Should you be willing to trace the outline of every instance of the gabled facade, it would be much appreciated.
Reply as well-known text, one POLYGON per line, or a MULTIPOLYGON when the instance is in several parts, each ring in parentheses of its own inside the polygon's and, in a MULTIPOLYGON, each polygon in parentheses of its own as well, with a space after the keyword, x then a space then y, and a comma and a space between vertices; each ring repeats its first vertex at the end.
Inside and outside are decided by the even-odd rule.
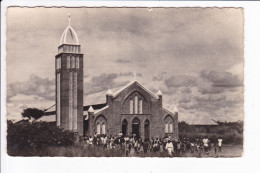
POLYGON ((134 134, 142 138, 147 138, 156 137, 161 138, 165 136, 170 136, 175 139, 179 138, 178 137, 178 112, 172 112, 168 110, 163 107, 162 102, 163 97, 160 90, 156 95, 147 89, 138 82, 136 81, 131 82, 131 83, 114 93, 110 89, 104 97, 106 99, 106 103, 99 102, 92 105, 87 105, 84 107, 88 109, 87 115, 84 122, 85 126, 84 131, 85 135, 103 134, 110 135, 114 136, 119 134, 120 132, 126 135, 134 134), (99 105, 103 105, 101 108, 94 110, 93 107, 97 107, 99 105))

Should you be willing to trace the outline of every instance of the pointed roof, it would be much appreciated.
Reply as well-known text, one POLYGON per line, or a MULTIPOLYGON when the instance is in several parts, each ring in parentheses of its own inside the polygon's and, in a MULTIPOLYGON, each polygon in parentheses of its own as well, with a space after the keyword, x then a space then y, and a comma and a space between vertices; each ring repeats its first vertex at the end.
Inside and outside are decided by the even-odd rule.
MULTIPOLYGON (((89 106, 93 105, 106 104, 106 94, 109 92, 105 90, 100 92, 94 93, 87 95, 84 96, 84 106, 89 106)), ((152 96, 157 99, 158 99, 158 96, 153 93, 153 92, 146 88, 141 84, 138 82, 134 80, 133 80, 125 86, 121 87, 115 88, 110 89, 113 94, 112 95, 113 97, 117 97, 120 93, 130 86, 135 83, 140 87, 150 94, 152 96)))
POLYGON ((94 111, 93 107, 91 105, 88 110, 88 112, 93 113, 94 111))
POLYGON ((157 93, 158 96, 162 96, 163 95, 160 89, 159 89, 157 93))
POLYGON ((106 94, 106 95, 111 96, 113 95, 113 91, 112 93, 111 89, 109 89, 106 94))
POLYGON ((158 97, 151 91, 138 82, 139 81, 134 80, 127 85, 114 93, 113 96, 114 97, 118 96, 122 91, 129 87, 133 84, 135 83, 140 87, 150 94, 152 96, 157 99, 158 97))
POLYGON ((178 112, 177 106, 175 106, 173 110, 174 113, 178 112))
POLYGON ((74 44, 79 45, 79 40, 77 35, 75 31, 72 27, 70 23, 71 23, 70 20, 71 20, 70 18, 71 14, 68 14, 69 18, 67 19, 69 19, 69 23, 65 30, 64 31, 61 37, 60 44, 60 45, 65 44, 74 44))

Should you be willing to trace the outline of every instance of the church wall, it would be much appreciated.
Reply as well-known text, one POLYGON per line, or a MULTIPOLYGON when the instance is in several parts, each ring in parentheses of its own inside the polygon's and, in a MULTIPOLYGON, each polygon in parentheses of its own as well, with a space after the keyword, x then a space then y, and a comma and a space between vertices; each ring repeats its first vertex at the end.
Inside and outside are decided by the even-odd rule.
MULTIPOLYGON (((118 135, 122 130, 122 123, 124 119, 127 121, 127 133, 129 136, 132 132, 132 121, 136 116, 140 121, 140 127, 139 129, 140 135, 144 140, 145 134, 145 120, 149 120, 150 126, 149 124, 150 132, 150 137, 157 138, 163 138, 165 135, 165 125, 164 118, 169 112, 164 111, 162 108, 162 97, 158 99, 154 97, 147 92, 141 87, 134 83, 123 91, 117 96, 114 98, 111 96, 107 96, 107 105, 110 106, 101 113, 105 117, 107 121, 106 130, 106 134, 114 136, 118 135), (133 99, 136 94, 143 100, 143 110, 142 114, 130 114, 130 99, 133 99)), ((173 132, 171 135, 172 138, 178 138, 178 115, 171 114, 174 123, 173 126, 173 132)), ((96 126, 95 119, 93 122, 94 126, 93 133, 97 131, 96 126)))
POLYGON ((143 139, 144 137, 144 122, 147 118, 148 119, 150 123, 150 136, 153 137, 156 135, 159 137, 161 135, 161 131, 157 129, 162 129, 164 126, 164 124, 159 122, 160 117, 159 104, 158 99, 157 99, 152 96, 146 91, 135 83, 134 83, 119 94, 113 101, 113 120, 112 118, 113 126, 113 134, 116 135, 122 130, 122 123, 123 119, 126 119, 128 123, 128 133, 129 135, 132 131, 132 121, 134 117, 138 117, 140 121, 140 134, 143 139), (143 107, 143 114, 130 114, 130 103, 129 105, 130 98, 134 98, 134 97, 136 93, 139 97, 140 95, 143 100, 144 98, 143 107))

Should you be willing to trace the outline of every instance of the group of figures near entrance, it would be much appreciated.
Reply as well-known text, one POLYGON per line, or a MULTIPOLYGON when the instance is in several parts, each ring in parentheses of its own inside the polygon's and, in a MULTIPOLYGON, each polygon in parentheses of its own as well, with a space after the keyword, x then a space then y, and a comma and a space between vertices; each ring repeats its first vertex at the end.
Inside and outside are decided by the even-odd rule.
POLYGON ((213 147, 215 152, 221 152, 222 142, 222 138, 214 139, 210 139, 206 137, 196 138, 192 139, 186 138, 174 140, 169 136, 162 138, 158 138, 152 139, 146 138, 143 140, 142 138, 138 137, 134 134, 129 136, 128 135, 124 136, 121 131, 116 137, 103 135, 99 135, 95 134, 94 137, 90 136, 81 137, 79 142, 83 142, 86 146, 93 147, 102 147, 107 150, 114 149, 123 150, 126 156, 135 156, 130 154, 132 150, 135 154, 142 153, 146 154, 152 152, 156 153, 157 152, 164 152, 168 154, 171 158, 172 156, 179 157, 183 156, 184 153, 188 152, 193 153, 197 152, 200 158, 202 153, 209 154, 209 152, 213 147))

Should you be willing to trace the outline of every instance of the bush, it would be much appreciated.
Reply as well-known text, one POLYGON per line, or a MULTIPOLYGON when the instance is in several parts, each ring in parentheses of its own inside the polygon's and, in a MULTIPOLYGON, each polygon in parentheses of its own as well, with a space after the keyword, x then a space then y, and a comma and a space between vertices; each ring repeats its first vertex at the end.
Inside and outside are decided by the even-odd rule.
POLYGON ((68 146, 73 145, 76 138, 75 137, 74 133, 69 131, 65 131, 58 127, 52 124, 45 122, 37 122, 31 123, 27 122, 13 123, 12 121, 8 121, 7 124, 7 151, 9 155, 15 155, 16 151, 21 150, 36 149, 40 149, 51 146, 68 146))

